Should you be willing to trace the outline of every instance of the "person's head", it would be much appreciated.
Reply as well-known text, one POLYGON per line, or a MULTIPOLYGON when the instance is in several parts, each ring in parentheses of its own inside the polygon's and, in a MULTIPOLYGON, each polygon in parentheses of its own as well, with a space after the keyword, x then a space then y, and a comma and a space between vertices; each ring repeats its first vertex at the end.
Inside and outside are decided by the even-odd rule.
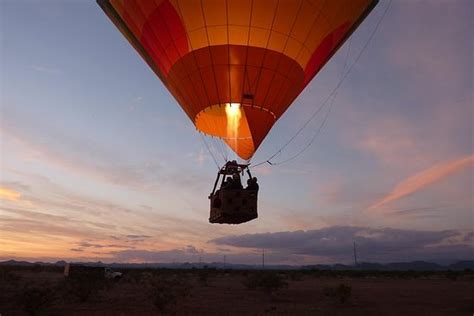
POLYGON ((254 177, 252 179, 254 183, 257 183, 257 179, 258 178, 254 177))

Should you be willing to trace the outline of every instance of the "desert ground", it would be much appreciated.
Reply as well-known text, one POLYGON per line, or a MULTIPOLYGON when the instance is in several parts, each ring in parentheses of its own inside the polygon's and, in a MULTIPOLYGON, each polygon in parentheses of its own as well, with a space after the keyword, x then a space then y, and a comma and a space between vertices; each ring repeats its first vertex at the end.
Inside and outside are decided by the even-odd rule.
POLYGON ((65 278, 60 267, 0 267, 0 312, 1 316, 14 315, 156 315, 165 314, 188 315, 261 315, 265 314, 300 315, 474 315, 474 273, 470 271, 458 272, 388 272, 299 270, 295 271, 247 271, 207 269, 177 270, 152 269, 122 270, 123 276, 115 281, 88 275, 65 278))

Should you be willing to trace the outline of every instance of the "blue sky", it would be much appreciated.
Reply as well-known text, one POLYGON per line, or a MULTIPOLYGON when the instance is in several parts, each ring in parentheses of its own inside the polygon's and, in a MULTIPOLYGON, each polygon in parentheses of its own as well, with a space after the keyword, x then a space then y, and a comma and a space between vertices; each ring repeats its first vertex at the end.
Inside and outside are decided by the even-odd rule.
MULTIPOLYGON (((0 259, 14 258, 51 260, 98 259, 106 261, 191 261, 198 255, 216 261, 224 254, 235 261, 252 263, 261 248, 268 248, 269 261, 286 263, 350 262, 346 247, 358 239, 369 260, 396 260, 397 255, 408 258, 438 260, 473 258, 473 176, 473 3, 467 0, 443 1, 394 1, 376 34, 340 89, 326 125, 314 144, 295 161, 276 167, 267 164, 253 169, 260 181, 259 219, 241 226, 221 226, 208 224, 208 195, 215 178, 216 166, 191 122, 159 80, 93 1, 7 1, 0 2, 1 28, 0 91, 1 95, 0 192, 0 259), (298 244, 287 241, 299 230, 298 238, 308 238, 310 250, 300 253, 298 244), (385 240, 402 240, 399 253, 385 240), (411 243, 419 245, 409 254, 404 246, 411 243), (276 235, 286 247, 276 247, 274 241, 276 235), (377 251, 369 256, 372 243, 378 243, 377 251), (259 243, 250 243, 243 236, 255 238, 259 243)), ((253 159, 257 163, 269 157, 290 138, 336 86, 344 66, 347 53, 349 66, 353 63, 389 2, 382 0, 369 17, 305 90, 275 126, 253 159)), ((274 162, 290 157, 310 140, 322 118, 318 117, 274 162)))

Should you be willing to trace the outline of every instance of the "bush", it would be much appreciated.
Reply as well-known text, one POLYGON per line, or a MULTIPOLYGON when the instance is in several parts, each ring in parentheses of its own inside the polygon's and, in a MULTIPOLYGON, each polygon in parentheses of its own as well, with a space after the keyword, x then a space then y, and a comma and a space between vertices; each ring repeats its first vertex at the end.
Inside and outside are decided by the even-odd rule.
POLYGON ((340 286, 332 287, 326 287, 324 290, 324 295, 333 299, 342 304, 343 304, 348 301, 351 295, 352 290, 350 286, 343 284, 338 285, 340 286))
POLYGON ((128 272, 123 275, 122 280, 126 283, 140 284, 146 275, 146 272, 139 271, 135 270, 129 270, 128 272))
POLYGON ((53 304, 56 299, 56 290, 52 288, 47 284, 44 284, 40 286, 28 286, 24 287, 19 296, 18 302, 21 307, 25 311, 30 315, 36 315, 46 310, 53 304))
POLYGON ((276 272, 272 271, 263 271, 265 272, 250 273, 244 281, 244 285, 249 289, 259 289, 269 294, 273 294, 277 291, 284 287, 288 287, 288 284, 281 275, 276 272))
POLYGON ((448 270, 445 274, 446 278, 450 279, 448 280, 456 281, 460 275, 462 273, 460 273, 456 271, 448 270))
POLYGON ((289 272, 289 278, 293 281, 301 281, 303 278, 303 273, 299 271, 293 271, 289 272))
POLYGON ((96 298, 99 296, 99 292, 106 287, 106 279, 87 274, 76 274, 78 275, 71 276, 65 279, 62 285, 65 294, 69 297, 71 297, 81 303, 87 302, 92 298, 96 298))
POLYGON ((197 276, 198 280, 201 285, 206 287, 209 286, 209 280, 211 276, 213 273, 214 271, 214 275, 216 273, 215 269, 201 269, 200 271, 199 269, 197 276))
POLYGON ((4 290, 9 287, 14 287, 17 285, 21 278, 7 267, 1 267, 0 265, 0 290, 4 290))
POLYGON ((161 312, 170 312, 175 310, 179 302, 187 297, 190 293, 190 288, 189 284, 182 279, 175 276, 156 276, 149 282, 148 289, 148 297, 151 301, 154 306, 161 312))
POLYGON ((209 278, 209 273, 205 270, 201 271, 200 271, 198 275, 198 279, 202 286, 206 286, 206 288, 209 284, 208 280, 209 278))

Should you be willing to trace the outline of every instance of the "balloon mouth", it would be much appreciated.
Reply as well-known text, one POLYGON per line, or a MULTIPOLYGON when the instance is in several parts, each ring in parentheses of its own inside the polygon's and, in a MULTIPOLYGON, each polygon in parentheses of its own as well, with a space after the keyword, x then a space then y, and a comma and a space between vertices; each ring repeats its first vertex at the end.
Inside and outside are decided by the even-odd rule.
POLYGON ((194 120, 195 125, 198 130, 205 134, 225 139, 251 139, 252 135, 249 126, 246 114, 246 109, 251 108, 267 114, 271 120, 277 121, 276 115, 271 111, 263 107, 242 103, 231 103, 217 104, 205 108, 197 114, 194 120))
POLYGON ((251 104, 228 102, 230 103, 216 104, 208 107, 199 112, 196 116, 194 122, 197 129, 204 134, 221 138, 225 142, 243 159, 247 159, 251 158, 255 151, 255 146, 254 139, 249 126, 249 122, 247 118, 246 111, 252 109, 263 113, 269 120, 276 121, 276 115, 269 110, 251 104))

